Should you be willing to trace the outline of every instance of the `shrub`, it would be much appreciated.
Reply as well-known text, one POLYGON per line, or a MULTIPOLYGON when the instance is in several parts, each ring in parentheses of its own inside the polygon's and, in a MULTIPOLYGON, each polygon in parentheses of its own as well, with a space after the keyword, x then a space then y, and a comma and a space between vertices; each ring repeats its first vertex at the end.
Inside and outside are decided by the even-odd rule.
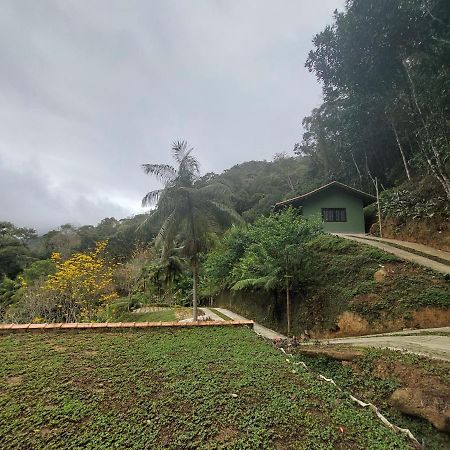
POLYGON ((59 253, 54 253, 51 258, 51 262, 42 262, 24 275, 31 281, 45 270, 49 270, 53 267, 55 271, 46 277, 41 276, 29 285, 25 278, 21 278, 20 299, 14 307, 7 313, 10 320, 20 321, 47 322, 74 322, 82 320, 91 320, 95 318, 98 307, 107 302, 117 298, 113 281, 113 266, 105 259, 104 252, 107 244, 106 240, 97 243, 93 250, 81 253, 74 253, 69 259, 62 261, 59 253))

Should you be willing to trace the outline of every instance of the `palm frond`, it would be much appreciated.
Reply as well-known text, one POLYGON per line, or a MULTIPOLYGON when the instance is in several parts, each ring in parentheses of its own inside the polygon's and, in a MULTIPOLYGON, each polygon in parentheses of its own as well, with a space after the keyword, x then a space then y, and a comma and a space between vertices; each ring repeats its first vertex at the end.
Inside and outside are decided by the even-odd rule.
POLYGON ((226 204, 225 203, 221 203, 214 201, 210 201, 210 204, 215 208, 217 212, 222 214, 222 215, 232 223, 237 224, 242 224, 245 222, 244 221, 240 215, 232 208, 226 204))
POLYGON ((270 276, 265 276, 261 277, 244 279, 239 281, 232 286, 231 289, 234 290, 241 290, 258 287, 265 287, 269 281, 270 283, 271 281, 272 276, 268 275, 270 276))
POLYGON ((269 275, 265 278, 267 278, 266 283, 265 281, 264 288, 265 290, 269 290, 276 287, 279 281, 279 277, 273 275, 269 275))
MULTIPOLYGON (((172 145, 172 154, 177 163, 180 164, 188 151, 187 148, 188 144, 187 141, 183 140, 182 141, 178 140, 180 141, 174 141, 172 145)), ((188 150, 191 151, 192 149, 188 150)))
POLYGON ((204 195, 209 198, 216 199, 221 198, 225 199, 229 199, 232 193, 230 187, 222 183, 212 183, 198 189, 199 194, 204 195))
POLYGON ((167 164, 142 164, 143 171, 147 174, 153 175, 157 178, 164 183, 167 183, 173 180, 176 176, 177 172, 175 168, 167 164))
POLYGON ((191 155, 191 153, 193 149, 191 149, 187 151, 180 164, 180 174, 183 170, 186 174, 191 174, 193 178, 197 177, 200 171, 200 166, 199 162, 195 157, 191 155))
POLYGON ((154 216, 157 211, 155 210, 150 213, 146 214, 147 217, 137 226, 136 231, 136 232, 140 232, 140 231, 145 229, 146 228, 148 229, 154 222, 153 216, 154 216))
POLYGON ((166 243, 165 241, 168 241, 167 237, 168 237, 170 229, 172 226, 174 221, 175 213, 173 210, 165 219, 162 225, 158 234, 155 239, 155 243, 156 247, 160 247, 166 243))
POLYGON ((142 207, 151 206, 157 203, 161 194, 163 191, 162 189, 158 189, 150 192, 146 194, 142 200, 142 207))
POLYGON ((173 205, 170 198, 163 195, 166 193, 166 189, 162 189, 159 198, 158 207, 148 213, 146 218, 137 228, 138 231, 142 228, 157 224, 163 222, 168 216, 173 209, 173 205))

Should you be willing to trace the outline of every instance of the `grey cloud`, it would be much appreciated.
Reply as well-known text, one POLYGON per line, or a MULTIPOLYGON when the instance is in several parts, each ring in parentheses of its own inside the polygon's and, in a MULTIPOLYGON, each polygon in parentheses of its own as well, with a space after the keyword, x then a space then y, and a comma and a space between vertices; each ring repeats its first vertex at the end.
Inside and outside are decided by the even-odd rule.
POLYGON ((122 207, 106 198, 96 197, 90 198, 86 193, 80 193, 75 186, 52 189, 48 187, 48 180, 45 173, 34 165, 27 165, 18 169, 7 169, 0 159, 0 187, 1 197, 0 218, 5 219, 13 218, 16 224, 22 226, 31 226, 40 232, 44 232, 56 225, 67 223, 77 225, 97 223, 99 218, 114 216, 118 218, 126 217, 129 213, 126 208, 122 207))

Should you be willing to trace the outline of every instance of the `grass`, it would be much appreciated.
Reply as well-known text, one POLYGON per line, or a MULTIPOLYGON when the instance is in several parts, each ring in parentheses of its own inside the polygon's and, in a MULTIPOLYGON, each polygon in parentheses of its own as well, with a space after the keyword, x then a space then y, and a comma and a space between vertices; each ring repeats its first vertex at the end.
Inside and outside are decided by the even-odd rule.
POLYGON ((168 310, 154 311, 155 312, 138 313, 132 312, 124 313, 118 318, 117 322, 165 322, 176 321, 176 315, 174 309, 166 309, 168 310))
POLYGON ((192 317, 192 308, 182 307, 175 307, 171 308, 167 307, 159 310, 154 311, 142 312, 124 312, 119 315, 111 321, 118 322, 175 322, 187 318, 192 317))
POLYGON ((0 335, 0 350, 3 358, 0 367, 0 440, 3 449, 147 448, 158 449, 216 449, 220 448, 249 449, 361 449, 382 450, 411 448, 405 438, 388 429, 368 410, 357 407, 331 385, 320 381, 312 374, 299 368, 297 374, 278 350, 264 342, 248 329, 208 328, 111 332, 105 333, 92 332, 0 335))
MULTIPOLYGON (((410 386, 418 386, 413 377, 419 377, 421 383, 430 386, 437 382, 448 386, 450 382, 450 363, 443 361, 433 360, 412 354, 384 349, 373 349, 361 348, 363 357, 345 365, 335 360, 325 357, 315 357, 302 354, 297 356, 298 360, 304 361, 310 369, 333 379, 342 388, 365 401, 369 401, 380 407, 383 414, 396 425, 410 429, 418 440, 425 443, 428 450, 437 450, 450 448, 450 436, 437 430, 429 423, 421 419, 405 416, 391 407, 389 400, 390 396, 396 389, 405 385, 405 379, 410 378, 410 386), (404 379, 402 381, 400 373, 404 379)), ((334 349, 347 349, 343 346, 333 346, 334 349)), ((440 389, 435 385, 434 389, 440 389)))

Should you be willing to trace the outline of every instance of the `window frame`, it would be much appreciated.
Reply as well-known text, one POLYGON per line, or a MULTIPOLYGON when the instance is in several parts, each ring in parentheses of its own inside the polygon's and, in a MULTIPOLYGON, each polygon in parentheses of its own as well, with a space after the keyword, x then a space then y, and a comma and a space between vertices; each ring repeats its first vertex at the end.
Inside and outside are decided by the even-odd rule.
POLYGON ((347 209, 345 208, 321 208, 321 212, 322 220, 326 223, 344 223, 348 221, 347 218, 347 209), (331 214, 332 220, 327 220, 331 217, 327 214, 331 214))

